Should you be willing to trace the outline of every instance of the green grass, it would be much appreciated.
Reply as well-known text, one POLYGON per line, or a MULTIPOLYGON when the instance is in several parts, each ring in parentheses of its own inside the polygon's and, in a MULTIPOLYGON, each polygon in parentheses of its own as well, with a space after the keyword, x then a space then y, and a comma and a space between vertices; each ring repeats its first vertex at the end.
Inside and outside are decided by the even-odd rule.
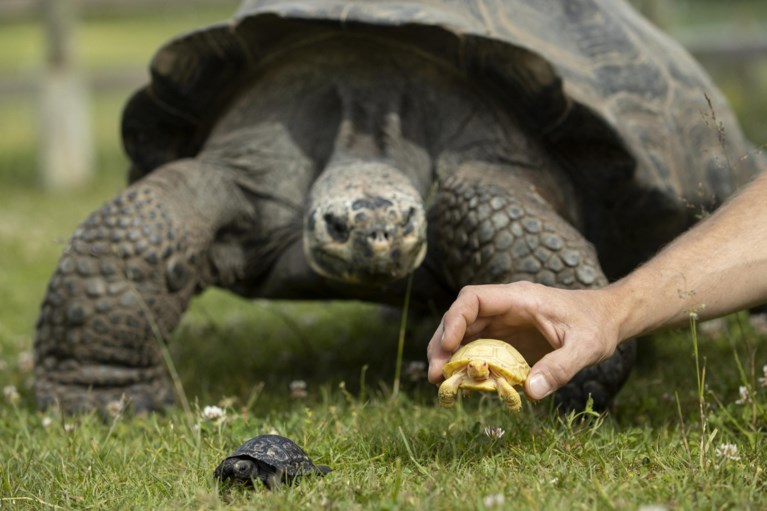
MULTIPOLYGON (((767 509, 767 390, 759 380, 767 360, 766 334, 755 331, 744 314, 729 319, 721 332, 698 335, 699 363, 706 371, 700 394, 690 329, 643 340, 639 363, 610 416, 557 417, 549 411, 549 402, 525 404, 520 414, 508 414, 492 396, 462 400, 453 411, 437 408, 435 387, 404 377, 398 397, 392 396, 399 316, 361 303, 288 303, 240 300, 217 290, 208 292, 194 302, 171 343, 171 353, 194 412, 190 416, 176 408, 167 414, 102 421, 94 416, 62 417, 53 411, 37 413, 31 391, 30 352, 37 309, 64 242, 78 223, 122 186, 126 162, 118 147, 117 120, 127 89, 95 94, 91 113, 96 132, 97 179, 77 194, 45 194, 37 189, 33 96, 0 97, 0 305, 0 387, 14 386, 20 395, 18 402, 0 395, 0 509, 385 509, 632 509, 657 503, 672 509, 767 509), (294 438, 317 461, 336 469, 322 480, 306 480, 291 489, 221 492, 211 477, 216 464, 248 437, 272 431, 294 438), (201 419, 199 409, 217 403, 227 408, 227 419, 218 424, 201 419), (289 383, 305 379, 309 395, 304 399, 290 398, 289 383), (715 452, 723 444, 737 445, 739 459, 726 459, 715 452), (497 441, 485 436, 485 427, 502 427, 506 434, 497 441), (752 401, 738 405, 740 385, 749 387, 752 401)), ((86 38, 93 43, 85 58, 90 70, 109 69, 116 61, 142 64, 157 42, 196 23, 167 15, 121 20, 106 15, 90 19, 86 38), (144 30, 146 43, 122 44, 114 59, 106 54, 105 33, 121 41, 144 30)), ((33 25, 0 26, 0 71, 32 69, 28 61, 37 54, 33 25)), ((405 360, 423 360, 425 341, 438 318, 426 318, 422 324, 411 323, 406 335, 405 360)), ((196 11, 191 14, 212 21, 220 17, 196 11)))
MULTIPOLYGON (((701 353, 717 362, 705 400, 705 433, 701 427, 689 337, 682 334, 664 338, 656 347, 652 368, 640 369, 622 395, 615 414, 608 418, 588 415, 559 418, 548 412, 547 403, 525 405, 520 414, 510 414, 492 397, 465 399, 453 411, 436 408, 434 389, 426 385, 410 386, 394 400, 388 390, 391 379, 351 385, 309 383, 307 400, 290 399, 286 383, 297 374, 270 375, 262 366, 245 375, 232 370, 197 372, 195 379, 227 380, 247 391, 246 399, 226 398, 227 418, 219 424, 201 419, 198 408, 219 402, 220 394, 203 391, 193 396, 199 404, 191 417, 178 411, 142 418, 119 417, 108 424, 94 417, 63 418, 54 413, 34 413, 24 386, 20 404, 0 407, 0 505, 13 502, 13 509, 65 508, 174 509, 246 509, 256 506, 272 509, 486 509, 485 500, 502 494, 506 509, 635 509, 641 505, 660 503, 674 509, 763 509, 767 503, 765 483, 767 401, 764 388, 757 391, 752 405, 735 405, 739 380, 729 342, 721 338, 702 342, 701 353), (218 462, 248 437, 273 431, 296 439, 316 461, 336 469, 323 480, 304 480, 298 486, 274 491, 221 491, 210 475, 218 462), (718 457, 715 449, 725 442, 738 445, 738 460, 718 457), (495 441, 484 434, 485 427, 503 427, 506 435, 495 441)), ((277 354, 299 357, 303 350, 267 336, 256 343, 247 332, 264 327, 254 319, 223 319, 238 322, 240 328, 219 330, 232 350, 228 362, 237 360, 246 348, 268 358, 277 354)), ((192 316, 182 331, 190 352, 212 342, 210 322, 192 316)), ((333 327, 316 323, 300 327, 304 335, 310 330, 325 349, 339 348, 333 327)), ((761 348, 756 358, 764 362, 763 341, 752 338, 752 348, 761 348)), ((23 377, 13 367, 2 376, 23 377)), ((359 357, 357 364, 376 362, 359 357)), ((729 332, 739 330, 734 321, 729 332)), ((749 357, 740 359, 748 367, 749 357)))
MULTIPOLYGON (((47 196, 20 186, 3 187, 0 196, 3 248, 0 252, 0 288, 5 289, 0 318, 0 387, 14 385, 22 396, 16 404, 0 397, 0 508, 245 509, 260 505, 270 509, 485 509, 485 499, 505 498, 505 509, 634 509, 643 504, 661 503, 671 508, 764 508, 767 504, 764 469, 767 465, 767 391, 757 381, 767 360, 765 335, 756 333, 743 315, 731 318, 723 333, 700 337, 700 359, 706 366, 705 408, 701 416, 690 332, 671 333, 644 342, 640 363, 609 417, 558 418, 548 410, 549 403, 526 404, 519 415, 508 414, 494 397, 465 399, 454 411, 437 408, 435 389, 423 381, 404 380, 398 399, 391 397, 398 334, 396 316, 362 304, 250 302, 212 291, 195 301, 170 346, 194 412, 190 417, 180 410, 144 418, 121 417, 107 424, 95 417, 63 418, 54 412, 36 413, 30 389, 28 358, 36 309, 64 239, 83 216, 119 186, 119 178, 106 176, 78 196, 47 196), (336 469, 323 480, 307 480, 292 489, 221 492, 210 475, 218 462, 249 436, 272 431, 292 437, 317 461, 336 469), (199 409, 216 403, 227 407, 227 419, 218 425, 200 418, 199 409), (308 396, 305 400, 290 398, 289 383, 297 378, 307 381, 308 396), (739 460, 725 460, 714 453, 722 443, 737 444, 739 460), (737 405, 739 385, 750 385, 753 403, 737 405), (495 442, 484 434, 484 427, 501 427, 507 433, 495 442)), ((406 360, 421 360, 430 324, 413 329, 407 335, 406 360)))

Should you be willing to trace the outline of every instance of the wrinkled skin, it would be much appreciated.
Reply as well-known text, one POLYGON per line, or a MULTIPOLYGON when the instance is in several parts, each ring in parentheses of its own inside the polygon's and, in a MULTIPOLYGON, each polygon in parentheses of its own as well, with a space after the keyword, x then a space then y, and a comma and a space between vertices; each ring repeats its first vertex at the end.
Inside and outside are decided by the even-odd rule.
MULTIPOLYGON (((413 303, 446 307, 464 285, 525 280, 566 288, 596 288, 608 283, 592 246, 582 234, 586 207, 564 169, 548 155, 537 135, 500 104, 496 94, 414 51, 387 43, 341 35, 322 43, 294 49, 267 65, 220 117, 198 155, 163 165, 93 213, 74 233, 52 277, 37 324, 35 392, 42 408, 57 402, 68 412, 102 407, 126 394, 135 410, 159 410, 174 400, 156 340, 171 335, 193 296, 210 286, 218 286, 248 297, 283 298, 362 298, 401 304, 403 277, 415 271, 413 303)), ((633 357, 633 346, 628 344, 611 359, 578 375, 559 395, 561 405, 578 409, 592 393, 597 407, 606 407, 628 375, 633 357)))

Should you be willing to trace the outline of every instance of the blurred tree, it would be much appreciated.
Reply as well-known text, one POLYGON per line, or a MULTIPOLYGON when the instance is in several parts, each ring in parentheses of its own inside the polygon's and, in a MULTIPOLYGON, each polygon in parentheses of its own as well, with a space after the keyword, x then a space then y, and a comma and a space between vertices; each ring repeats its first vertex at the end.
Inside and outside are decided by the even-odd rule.
POLYGON ((92 176, 93 153, 89 118, 88 95, 84 80, 78 69, 75 40, 77 20, 77 0, 40 0, 47 46, 47 62, 42 86, 41 109, 41 175, 44 186, 49 189, 68 189, 83 184, 92 176))

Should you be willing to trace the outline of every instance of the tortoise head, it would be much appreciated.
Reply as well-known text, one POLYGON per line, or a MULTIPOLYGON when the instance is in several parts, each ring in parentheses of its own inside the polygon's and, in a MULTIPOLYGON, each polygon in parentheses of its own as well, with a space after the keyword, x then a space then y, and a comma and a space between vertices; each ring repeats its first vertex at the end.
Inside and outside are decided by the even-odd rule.
POLYGON ((305 216, 303 246, 308 263, 320 275, 351 283, 385 283, 405 277, 420 265, 426 253, 426 218, 421 197, 408 178, 396 168, 382 161, 351 160, 331 165, 316 181, 310 193, 310 203, 305 216))
POLYGON ((484 381, 489 377, 490 373, 488 363, 484 360, 477 359, 469 361, 467 365, 467 373, 469 377, 476 381, 484 381))
POLYGON ((320 275, 350 283, 383 284, 406 277, 420 265, 426 253, 426 216, 423 201, 433 182, 432 163, 419 134, 424 129, 421 113, 409 107, 413 100, 405 81, 410 75, 402 75, 402 70, 376 56, 391 54, 374 47, 349 58, 348 46, 344 45, 336 50, 346 64, 334 74, 345 74, 344 80, 333 83, 339 119, 331 152, 322 171, 309 191, 309 200, 304 219, 304 252, 310 266, 320 275))
POLYGON ((241 457, 232 457, 224 460, 215 470, 215 477, 223 481, 228 481, 237 484, 244 484, 249 485, 256 479, 261 479, 258 466, 252 459, 241 457))

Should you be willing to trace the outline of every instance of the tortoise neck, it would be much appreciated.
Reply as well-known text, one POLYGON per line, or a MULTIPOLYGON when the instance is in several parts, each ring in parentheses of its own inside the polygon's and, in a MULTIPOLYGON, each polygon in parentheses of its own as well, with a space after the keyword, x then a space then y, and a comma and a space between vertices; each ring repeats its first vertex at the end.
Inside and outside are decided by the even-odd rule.
POLYGON ((422 197, 426 194, 431 171, 431 160, 420 137, 413 137, 411 133, 418 133, 423 120, 405 111, 407 100, 406 94, 398 81, 393 81, 385 89, 377 83, 359 83, 347 82, 335 85, 341 109, 340 119, 331 155, 323 174, 335 172, 340 167, 346 167, 352 164, 377 164, 382 167, 389 167, 393 173, 404 176, 422 197), (409 138, 402 135, 405 128, 409 133, 409 138))

